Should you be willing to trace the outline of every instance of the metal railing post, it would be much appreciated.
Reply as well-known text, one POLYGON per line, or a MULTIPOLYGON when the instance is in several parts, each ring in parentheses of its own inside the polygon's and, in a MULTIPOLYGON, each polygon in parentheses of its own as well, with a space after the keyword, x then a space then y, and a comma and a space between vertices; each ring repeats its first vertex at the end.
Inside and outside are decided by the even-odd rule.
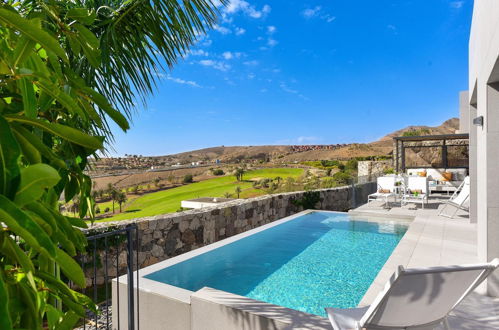
POLYGON ((134 330, 134 319, 135 314, 134 301, 134 290, 133 267, 133 247, 132 228, 127 228, 127 274, 128 286, 127 284, 128 292, 128 330, 134 330))

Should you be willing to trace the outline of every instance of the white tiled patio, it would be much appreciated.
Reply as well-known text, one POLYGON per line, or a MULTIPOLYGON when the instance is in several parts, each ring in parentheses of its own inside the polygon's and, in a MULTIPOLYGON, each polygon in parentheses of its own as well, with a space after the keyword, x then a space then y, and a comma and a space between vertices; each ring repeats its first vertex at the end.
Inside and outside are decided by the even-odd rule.
MULTIPOLYGON (((476 225, 470 223, 466 212, 460 210, 453 219, 437 215, 445 197, 432 196, 423 210, 419 204, 416 209, 411 204, 401 207, 399 203, 391 203, 387 209, 382 201, 376 201, 362 206, 349 212, 352 216, 392 218, 397 219, 413 219, 408 230, 365 295, 359 306, 370 304, 383 287, 398 266, 402 265, 407 268, 437 266, 473 263, 478 263, 477 250, 477 234, 476 225)), ((491 298, 480 294, 479 288, 456 308, 449 320, 452 329, 499 329, 499 298, 491 298)))

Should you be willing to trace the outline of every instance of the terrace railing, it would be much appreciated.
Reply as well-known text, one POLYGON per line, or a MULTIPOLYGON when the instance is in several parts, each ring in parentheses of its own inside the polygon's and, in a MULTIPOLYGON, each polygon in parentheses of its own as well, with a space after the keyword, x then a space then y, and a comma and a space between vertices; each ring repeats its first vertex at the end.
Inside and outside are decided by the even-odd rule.
POLYGON ((139 263, 137 249, 139 242, 138 228, 135 224, 125 228, 88 235, 88 246, 86 252, 76 257, 84 271, 87 281, 87 286, 81 291, 94 300, 99 307, 99 311, 97 314, 91 311, 87 311, 87 317, 82 322, 78 329, 120 329, 139 330, 139 324, 139 297, 138 293, 139 275, 139 263), (112 298, 112 285, 119 286, 119 281, 112 282, 112 280, 124 275, 127 283, 126 295, 116 287, 116 295, 112 298), (128 325, 125 327, 120 324, 120 308, 121 304, 126 304, 128 313, 128 325), (116 313, 114 318, 117 324, 112 324, 113 318, 111 313, 116 313), (138 291, 134 295, 134 287, 138 291), (114 306, 115 310, 110 310, 114 306))

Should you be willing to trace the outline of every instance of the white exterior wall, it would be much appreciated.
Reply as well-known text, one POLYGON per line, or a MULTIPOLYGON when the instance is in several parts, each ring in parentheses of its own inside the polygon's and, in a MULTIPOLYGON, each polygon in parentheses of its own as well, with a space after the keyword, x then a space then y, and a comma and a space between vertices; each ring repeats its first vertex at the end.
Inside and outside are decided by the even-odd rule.
POLYGON ((458 133, 470 133, 470 118, 469 99, 469 95, 468 91, 463 91, 459 93, 459 128, 458 133))
MULTIPOLYGON (((473 113, 476 106, 476 116, 484 116, 484 127, 476 127, 476 147, 470 163, 472 176, 476 172, 476 187, 472 191, 472 203, 475 203, 478 238, 478 255, 481 261, 489 261, 499 256, 499 133, 499 87, 495 83, 499 82, 499 0, 475 0, 469 48, 469 85, 470 97, 469 104, 473 113)), ((494 296, 499 296, 499 270, 487 280, 487 293, 494 296)))

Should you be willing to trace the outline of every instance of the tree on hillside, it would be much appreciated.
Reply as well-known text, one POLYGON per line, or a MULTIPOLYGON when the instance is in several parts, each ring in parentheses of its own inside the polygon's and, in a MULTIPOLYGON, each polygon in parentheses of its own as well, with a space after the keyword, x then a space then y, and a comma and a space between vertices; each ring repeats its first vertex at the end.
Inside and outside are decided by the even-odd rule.
POLYGON ((235 191, 235 192, 237 195, 238 200, 240 198, 240 194, 242 191, 241 187, 240 186, 236 186, 235 191))
POLYGON ((283 179, 279 176, 275 177, 274 180, 276 180, 278 185, 280 185, 280 184, 282 180, 283 179))
MULTIPOLYGON (((122 204, 123 204, 127 201, 127 197, 126 193, 120 191, 117 195, 116 200, 119 205, 120 209, 120 214, 122 211, 122 204)), ((114 211, 113 212, 114 214, 114 211)))
POLYGON ((88 297, 71 289, 53 274, 60 271, 76 286, 85 286, 85 276, 80 266, 72 257, 85 250, 86 239, 78 227, 87 227, 84 217, 93 218, 94 202, 91 195, 92 181, 84 172, 90 155, 98 159, 97 151, 105 152, 113 137, 109 126, 114 122, 125 131, 129 128, 128 119, 136 104, 152 93, 160 56, 170 68, 184 55, 204 31, 215 23, 217 10, 212 1, 141 0, 103 1, 21 1, 3 1, 0 10, 0 95, 0 216, 2 223, 0 234, 0 329, 39 329, 72 328, 88 308, 95 311, 95 305, 88 297), (66 217, 58 211, 57 205, 61 194, 67 204, 76 195, 81 200, 78 217, 66 217))
POLYGON ((232 194, 228 192, 226 192, 225 194, 224 192, 224 197, 227 198, 231 198, 232 194))
POLYGON ((237 181, 241 181, 243 180, 243 176, 245 172, 245 170, 243 168, 239 167, 237 168, 236 169, 234 173, 235 176, 237 181))
POLYGON ((112 212, 115 213, 115 202, 117 202, 119 193, 121 193, 118 190, 113 187, 113 188, 110 192, 109 190, 109 195, 111 199, 112 203, 112 212))
POLYGON ((193 181, 193 175, 191 174, 186 174, 183 179, 183 183, 192 183, 193 181))

